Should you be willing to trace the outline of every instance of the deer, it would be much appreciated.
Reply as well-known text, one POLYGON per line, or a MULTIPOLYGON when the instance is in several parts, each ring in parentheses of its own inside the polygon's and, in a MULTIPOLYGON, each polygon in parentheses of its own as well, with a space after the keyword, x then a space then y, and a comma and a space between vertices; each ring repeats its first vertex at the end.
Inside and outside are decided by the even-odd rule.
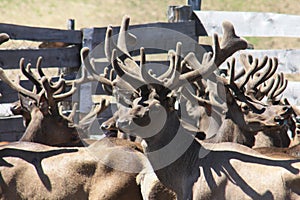
MULTIPOLYGON (((21 111, 29 114, 29 118, 24 118, 28 125, 27 129, 24 135, 29 134, 35 130, 39 137, 34 136, 24 137, 18 142, 10 143, 0 147, 2 162, 0 168, 1 172, 0 195, 1 199, 10 199, 31 198, 38 199, 42 198, 53 199, 67 199, 76 198, 83 199, 87 198, 94 199, 142 199, 140 187, 136 182, 137 173, 142 170, 145 162, 139 144, 116 138, 105 138, 94 143, 88 148, 78 145, 69 137, 64 136, 70 129, 79 136, 75 127, 72 123, 72 119, 75 113, 76 106, 74 106, 69 116, 64 116, 58 106, 57 102, 73 93, 75 89, 75 83, 80 84, 87 79, 91 78, 84 75, 79 79, 72 81, 70 90, 65 93, 61 93, 63 85, 67 86, 67 82, 61 78, 58 82, 53 83, 43 75, 40 74, 41 80, 35 78, 29 69, 24 67, 24 63, 22 58, 20 66, 24 74, 32 80, 35 86, 34 91, 27 90, 20 85, 9 80, 3 69, 0 69, 0 78, 10 86, 19 92, 20 101, 22 106, 21 111), (49 116, 49 120, 34 121, 36 115, 33 111, 44 114, 43 109, 51 110, 45 117, 49 116), (51 137, 59 137, 54 140, 46 137, 47 131, 51 132, 51 137), (50 125, 56 128, 54 130, 39 128, 50 125), (129 163, 133 171, 124 171, 129 163), (20 177, 18 169, 26 171, 20 177), (40 143, 55 146, 64 146, 62 147, 51 147, 40 143), (27 186, 34 185, 35 191, 27 186), (64 185, 66 180, 71 184, 64 185), (67 120, 68 123, 59 124, 67 120), (42 102, 48 105, 43 106, 42 102), (121 166, 123 169, 116 169, 121 166), (109 185, 113 187, 106 187, 109 185)), ((97 114, 107 107, 104 99, 101 103, 79 122, 88 122, 97 114)), ((88 49, 83 49, 81 52, 82 57, 88 56, 88 49)), ((40 64, 37 64, 39 73, 43 72, 39 68, 40 64)))
MULTIPOLYGON (((265 105, 260 101, 262 98, 255 97, 254 94, 264 94, 269 92, 272 88, 274 81, 269 81, 269 85, 261 87, 261 84, 267 81, 275 72, 278 63, 276 58, 273 59, 266 57, 260 62, 256 58, 251 64, 250 60, 253 60, 252 56, 241 55, 240 59, 248 73, 243 72, 244 76, 239 75, 240 81, 236 83, 235 90, 226 89, 232 85, 224 83, 225 89, 218 86, 211 86, 207 84, 206 88, 196 86, 197 93, 203 95, 199 97, 191 92, 191 91, 184 88, 181 92, 186 100, 180 105, 183 105, 181 111, 182 112, 186 111, 188 117, 192 115, 192 119, 200 120, 196 126, 201 127, 204 132, 212 132, 211 130, 207 130, 207 126, 215 132, 215 135, 209 136, 206 142, 236 142, 252 148, 257 142, 255 138, 258 131, 266 131, 270 132, 283 129, 284 125, 283 121, 288 119, 292 113, 290 106, 265 105), (234 99, 242 98, 235 94, 244 93, 244 88, 246 87, 245 95, 252 100, 252 104, 258 105, 266 110, 265 112, 261 112, 251 109, 246 103, 239 103, 234 99), (214 102, 214 107, 207 103, 202 99, 209 99, 214 102), (216 100, 219 96, 223 96, 223 101, 216 100), (206 94, 202 91, 209 91, 209 94, 206 94), (220 91, 214 92, 216 87, 220 91), (279 113, 272 112, 274 111, 279 113)), ((228 64, 231 73, 234 73, 235 58, 228 64)), ((283 91, 286 86, 286 83, 278 92, 277 96, 283 91)), ((277 76, 275 78, 281 78, 283 77, 277 76)), ((214 77, 210 79, 217 79, 214 77)))
MULTIPOLYGON (((46 77, 41 68, 41 57, 39 57, 37 61, 36 67, 39 74, 39 79, 32 73, 29 62, 25 68, 24 62, 24 58, 21 58, 19 63, 21 72, 34 84, 35 91, 31 91, 24 88, 16 81, 17 83, 10 81, 2 68, 0 70, 0 78, 19 94, 19 101, 15 102, 11 108, 11 111, 15 114, 22 114, 26 128, 26 129, 20 141, 27 141, 40 143, 53 146, 83 146, 87 144, 82 141, 78 132, 84 133, 85 131, 98 114, 104 111, 108 106, 108 102, 103 99, 100 104, 94 106, 89 114, 85 117, 77 124, 74 121, 74 117, 77 104, 75 103, 71 112, 68 117, 62 113, 61 106, 59 106, 59 102, 69 97, 75 93, 77 85, 87 81, 91 81, 91 77, 88 77, 84 71, 81 78, 66 81, 61 75, 57 82, 52 82, 50 78, 46 77), (70 87, 69 91, 63 92, 66 87, 70 87)), ((86 53, 83 50, 81 56, 86 53)))
POLYGON ((116 138, 105 138, 92 144, 88 147, 52 147, 37 143, 25 142, 12 143, 0 147, 1 157, 1 163, 0 168, 1 172, 0 191, 0 198, 3 199, 120 199, 124 200, 131 199, 138 200, 142 199, 140 188, 136 182, 136 176, 144 167, 144 162, 148 162, 139 149, 135 149, 136 145, 134 143, 116 138))
MULTIPOLYGON (((37 143, 21 142, 13 143, 0 147, 2 161, 0 167, 1 172, 0 193, 1 199, 7 199, 30 198, 38 199, 42 198, 53 199, 70 199, 74 198, 83 199, 142 199, 140 187, 136 182, 138 174, 142 171, 148 171, 152 169, 141 152, 141 147, 136 143, 117 138, 107 138, 95 142, 88 147, 52 147, 37 143), (19 177, 19 169, 25 172, 19 177), (67 179, 69 184, 64 184, 67 179), (31 189, 34 184, 34 190, 31 189)), ((170 199, 166 195, 166 191, 161 192, 162 186, 149 195, 156 196, 163 194, 165 199, 170 199)))
MULTIPOLYGON (((228 22, 223 23, 224 35, 220 46, 218 39, 218 35, 214 34, 213 53, 208 62, 200 64, 194 53, 190 53, 181 59, 180 42, 176 48, 176 61, 167 77, 161 76, 154 76, 145 69, 145 50, 141 48, 140 73, 139 75, 127 69, 130 58, 121 57, 118 53, 119 49, 112 50, 112 66, 121 78, 126 74, 124 78, 133 88, 131 98, 131 105, 126 112, 119 116, 117 122, 117 127, 126 133, 141 136, 144 141, 143 146, 144 152, 151 164, 157 176, 162 183, 176 193, 178 199, 292 199, 299 198, 299 169, 300 165, 299 160, 291 160, 283 158, 271 158, 263 155, 243 145, 232 143, 207 143, 196 138, 195 133, 187 130, 182 126, 178 113, 174 108, 174 100, 173 91, 200 78, 205 79, 216 70, 218 66, 236 51, 246 48, 247 42, 234 34, 233 26, 228 22), (182 65, 187 64, 193 67, 192 71, 185 73, 181 73, 182 65), (135 94, 137 89, 139 93, 135 94)), ((241 93, 239 99, 254 109, 261 110, 241 93)), ((232 89, 238 86, 230 78, 229 83, 232 89)), ((122 84, 114 86, 122 89, 122 84)), ((208 101, 204 102, 214 104, 208 101)))

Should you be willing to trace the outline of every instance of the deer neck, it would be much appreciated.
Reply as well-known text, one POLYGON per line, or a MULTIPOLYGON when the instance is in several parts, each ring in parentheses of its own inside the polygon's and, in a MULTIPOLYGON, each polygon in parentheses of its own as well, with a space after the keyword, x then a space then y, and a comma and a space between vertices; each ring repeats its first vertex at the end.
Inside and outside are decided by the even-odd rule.
POLYGON ((176 192, 179 197, 183 195, 184 191, 182 191, 182 185, 190 185, 192 189, 193 182, 197 181, 190 177, 194 177, 193 174, 198 174, 197 169, 193 168, 193 166, 198 166, 198 160, 199 150, 201 146, 194 138, 195 133, 186 131, 181 125, 178 117, 175 111, 168 114, 168 116, 165 125, 162 130, 152 137, 143 139, 147 143, 143 145, 145 154, 149 160, 160 181, 165 185, 176 192))
POLYGON ((224 120, 217 134, 218 141, 216 142, 233 142, 245 145, 249 147, 255 146, 254 145, 255 140, 254 136, 254 133, 251 133, 251 132, 244 129, 241 129, 233 120, 229 119, 224 119, 224 120))
POLYGON ((42 130, 42 121, 44 120, 44 116, 42 112, 40 110, 36 109, 34 109, 31 114, 31 120, 28 125, 25 131, 25 132, 21 138, 20 141, 36 142, 40 142, 41 138, 40 137, 42 130))

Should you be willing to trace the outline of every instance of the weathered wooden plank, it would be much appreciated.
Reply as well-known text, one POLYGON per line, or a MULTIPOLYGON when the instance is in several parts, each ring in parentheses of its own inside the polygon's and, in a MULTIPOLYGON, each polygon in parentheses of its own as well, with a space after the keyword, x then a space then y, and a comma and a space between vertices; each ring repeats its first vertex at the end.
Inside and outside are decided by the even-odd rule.
POLYGON ((23 124, 23 120, 21 116, 15 116, 13 117, 1 117, 0 120, 0 139, 4 140, 17 140, 17 139, 15 134, 12 133, 15 133, 19 135, 23 133, 25 130, 25 128, 23 124), (9 135, 3 135, 4 134, 14 134, 9 137, 9 135), (5 136, 5 138, 3 137, 5 136))
MULTIPOLYGON (((137 38, 136 44, 128 45, 130 51, 137 50, 141 47, 147 48, 167 51, 170 49, 175 49, 177 42, 183 42, 183 52, 194 51, 195 45, 198 41, 195 33, 195 21, 190 21, 188 22, 164 23, 154 23, 134 25, 130 25, 130 33, 134 34, 137 38)), ((94 28, 93 44, 93 48, 97 53, 98 57, 104 57, 104 51, 103 49, 106 30, 106 26, 105 28, 94 28)), ((113 33, 116 34, 119 32, 119 27, 113 27, 113 33)), ((118 37, 114 37, 115 40, 118 37)))
POLYGON ((61 48, 41 49, 37 49, 5 50, 0 50, 0 66, 5 69, 15 69, 19 67, 18 65, 20 58, 24 57, 26 62, 31 62, 36 63, 37 58, 42 55, 43 59, 41 66, 44 67, 78 67, 81 65, 80 56, 80 46, 73 46, 71 47, 61 48))
POLYGON ((201 10, 201 0, 187 0, 187 4, 190 5, 191 5, 193 11, 194 10, 201 10))
POLYGON ((8 34, 9 35, 11 39, 22 40, 40 41, 59 42, 63 42, 73 44, 81 44, 82 40, 82 35, 81 31, 77 30, 66 30, 47 28, 34 27, 10 24, 0 23, 0 32, 4 32, 8 34))
MULTIPOLYGON (((239 60, 240 54, 251 54, 254 58, 258 58, 261 59, 266 55, 270 57, 277 57, 279 61, 277 72, 282 72, 288 74, 300 73, 300 49, 290 49, 284 50, 286 49, 278 50, 243 50, 238 52, 233 55, 233 57, 235 57, 237 62, 236 63, 237 69, 241 67, 241 64, 239 60)), ((226 62, 224 62, 221 66, 220 68, 227 68, 226 62)), ((230 60, 232 58, 230 58, 226 60, 230 60)))
MULTIPOLYGON (((0 99, 0 103, 11 103, 18 100, 18 93, 14 90, 11 89, 7 84, 2 81, 0 81, 0 92, 2 95, 2 97, 0 99)), ((32 89, 33 86, 31 82, 27 80, 22 80, 20 83, 24 88, 28 89, 32 89)))
POLYGON ((202 36, 212 36, 215 32, 222 35, 222 27, 221 29, 222 22, 226 20, 232 22, 238 35, 240 36, 277 37, 300 37, 300 15, 292 15, 271 13, 263 12, 265 13, 257 12, 239 12, 217 11, 194 11, 194 17, 199 20, 201 24, 197 24, 197 35, 202 36))
POLYGON ((299 93, 300 89, 300 82, 289 81, 288 84, 288 85, 283 94, 284 97, 287 98, 292 105, 296 105, 300 106, 300 97, 299 93))
MULTIPOLYGON (((0 92, 2 95, 2 97, 0 99, 0 103, 11 103, 18 100, 18 93, 14 90, 10 88, 7 84, 2 81, 0 81, 0 92)), ((28 80, 21 80, 20 83, 23 87, 29 90, 32 90, 33 86, 32 82, 31 82, 28 80)), ((75 78, 75 74, 70 74, 64 77, 67 80, 71 80, 75 78)), ((52 81, 54 81, 54 82, 58 80, 58 77, 52 77, 52 81)))

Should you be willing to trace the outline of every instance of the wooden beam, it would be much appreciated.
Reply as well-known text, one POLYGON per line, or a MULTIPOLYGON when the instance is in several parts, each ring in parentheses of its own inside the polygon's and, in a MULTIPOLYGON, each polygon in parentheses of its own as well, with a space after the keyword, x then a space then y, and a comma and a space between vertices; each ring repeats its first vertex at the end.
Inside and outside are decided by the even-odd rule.
POLYGON ((181 5, 179 6, 170 6, 169 5, 167 14, 168 16, 168 22, 183 22, 191 20, 192 11, 192 7, 189 5, 181 5))
POLYGON ((42 41, 55 42, 63 42, 73 44, 81 44, 82 40, 82 35, 81 31, 77 30, 66 30, 56 29, 46 28, 34 27, 10 24, 0 23, 0 32, 2 32, 7 33, 10 37, 11 39, 20 40, 42 41))
POLYGON ((30 62, 35 63, 38 57, 42 55, 43 59, 41 66, 44 67, 78 67, 81 65, 80 56, 80 46, 71 46, 73 47, 62 48, 40 49, 32 49, 10 50, 0 50, 0 67, 7 69, 15 69, 19 68, 19 62, 20 58, 24 57, 26 62, 30 62))
MULTIPOLYGON (((18 100, 18 93, 14 90, 10 88, 7 84, 2 81, 0 81, 0 92, 2 95, 2 97, 0 99, 0 103, 11 103, 18 100)), ((31 82, 28 80, 21 80, 20 83, 23 87, 29 90, 32 90, 33 86, 32 82, 31 82)), ((75 75, 76 76, 73 72, 73 74, 69 74, 69 75, 63 77, 67 80, 71 80, 75 79, 75 75)), ((51 77, 51 80, 55 82, 58 80, 58 77, 51 77)))
MULTIPOLYGON (((286 49, 278 50, 244 50, 236 52, 236 53, 232 56, 236 58, 236 66, 237 70, 242 67, 242 66, 239 60, 240 54, 249 54, 253 56, 254 58, 258 58, 261 59, 266 55, 270 57, 277 57, 279 62, 277 72, 282 72, 287 74, 291 74, 300 73, 300 56, 299 58, 300 53, 300 49, 292 49, 284 50, 286 49)), ((227 69, 227 66, 225 61, 220 67, 220 68, 227 69)), ((230 57, 230 58, 226 60, 229 60, 233 57, 230 57)))
POLYGON ((201 10, 201 0, 187 0, 187 4, 191 6, 192 10, 201 10))
POLYGON ((4 139, 4 135, 2 134, 10 134, 11 136, 12 137, 8 137, 8 135, 6 135, 5 139, 7 139, 10 141, 16 140, 19 139, 15 134, 19 135, 25 132, 25 128, 23 124, 23 118, 20 116, 11 116, 9 117, 1 117, 0 120, 0 139, 2 140, 4 139))
MULTIPOLYGON (((138 40, 137 43, 134 47, 134 49, 138 49, 142 46, 146 48, 151 48, 167 50, 175 48, 177 42, 180 41, 184 43, 183 48, 190 48, 191 52, 194 47, 190 46, 193 42, 198 41, 198 37, 196 37, 195 28, 195 21, 189 21, 187 22, 163 23, 164 22, 146 24, 132 25, 130 27, 130 33, 135 34, 138 40)), ((94 28, 93 44, 93 48, 99 45, 102 46, 96 49, 103 58, 104 55, 103 48, 106 30, 106 26, 102 28, 94 28)), ((113 27, 113 33, 118 34, 120 27, 113 27)))
POLYGON ((287 98, 289 102, 293 105, 297 105, 300 106, 300 98, 299 94, 300 88, 300 82, 289 81, 287 87, 283 93, 283 97, 287 98))
POLYGON ((226 20, 231 22, 234 25, 237 35, 245 37, 245 36, 262 37, 300 37, 300 15, 292 15, 282 14, 254 12, 239 12, 217 11, 194 11, 194 19, 198 20, 197 27, 197 36, 212 36, 215 32, 222 35, 222 27, 221 29, 222 22, 226 20))

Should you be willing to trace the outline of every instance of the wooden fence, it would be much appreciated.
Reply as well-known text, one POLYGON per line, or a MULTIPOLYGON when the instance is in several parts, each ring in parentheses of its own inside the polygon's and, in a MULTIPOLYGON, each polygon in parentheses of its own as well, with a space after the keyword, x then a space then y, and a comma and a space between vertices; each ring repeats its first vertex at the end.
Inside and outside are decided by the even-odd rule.
MULTIPOLYGON (((223 20, 231 21, 234 24, 237 34, 241 36, 278 37, 300 37, 300 16, 287 15, 270 13, 221 12, 211 11, 198 11, 194 10, 192 14, 192 20, 181 22, 163 22, 134 25, 130 26, 130 30, 138 39, 132 50, 136 50, 143 46, 147 47, 146 54, 157 54, 165 53, 170 49, 174 49, 178 41, 183 42, 183 52, 195 51, 199 52, 199 49, 206 51, 210 47, 198 45, 198 37, 211 36, 215 31, 221 35, 221 25, 223 20)), ((61 48, 43 49, 0 50, 0 65, 5 69, 17 69, 19 60, 22 57, 26 58, 26 61, 35 63, 38 56, 43 56, 42 68, 60 67, 79 68, 81 65, 79 53, 82 46, 87 46, 94 50, 90 55, 97 59, 96 62, 100 69, 107 65, 104 58, 103 43, 106 31, 106 27, 77 30, 64 30, 23 26, 7 24, 0 24, 0 32, 7 32, 13 40, 20 40, 58 42, 62 42, 70 44, 70 46, 61 48)), ((287 74, 291 74, 300 73, 300 50, 295 49, 279 50, 258 50, 252 49, 243 51, 241 53, 249 53, 257 57, 261 57, 264 55, 275 56, 279 58, 279 66, 278 70, 287 74)), ((0 140, 16 140, 24 130, 21 118, 19 117, 0 118, 0 140)), ((92 84, 84 84, 80 90, 79 100, 83 111, 88 110, 91 103, 91 98, 86 98, 94 94, 103 93, 102 89, 92 84)), ((9 103, 17 100, 17 93, 9 88, 6 84, 0 81, 0 92, 3 96, 0 99, 0 103, 9 103)), ((299 103, 297 91, 300 85, 296 82, 290 82, 285 94, 293 103, 299 103)), ((29 82, 24 80, 20 83, 27 88, 33 87, 29 82)), ((119 27, 113 27, 114 33, 118 33, 119 27)), ((159 60, 156 60, 157 63, 163 63, 159 60)), ((240 52, 233 56, 238 56, 240 52)))

